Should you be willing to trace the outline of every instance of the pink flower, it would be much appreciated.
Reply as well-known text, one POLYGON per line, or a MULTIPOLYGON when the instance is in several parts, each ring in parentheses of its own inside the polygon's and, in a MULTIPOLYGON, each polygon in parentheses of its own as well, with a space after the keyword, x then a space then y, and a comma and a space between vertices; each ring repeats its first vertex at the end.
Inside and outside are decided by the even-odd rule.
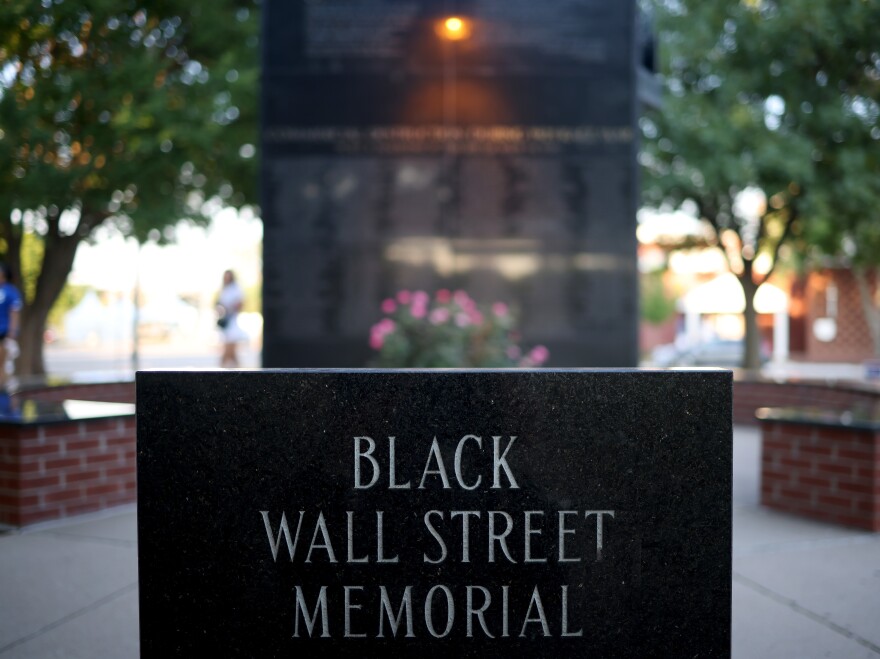
POLYGON ((476 302, 472 298, 465 297, 455 301, 461 309, 470 314, 474 312, 477 308, 476 302))
POLYGON ((409 290, 402 290, 397 293, 397 300, 402 304, 406 305, 411 301, 412 295, 409 290))
POLYGON ((413 304, 417 304, 425 306, 430 302, 430 296, 424 291, 420 290, 412 293, 412 298, 413 304))
POLYGON ((378 323, 371 327, 369 343, 370 347, 375 350, 380 350, 383 346, 385 334, 378 323))
POLYGON ((482 325, 484 319, 483 315, 480 311, 475 308, 469 310, 469 316, 472 323, 477 326, 482 325))
POLYGON ((448 303, 452 298, 452 293, 447 289, 441 289, 436 292, 435 296, 437 301, 442 304, 448 303))
POLYGON ((397 309, 397 305, 394 299, 388 298, 383 301, 381 305, 381 309, 384 313, 389 314, 393 313, 397 309))
POLYGON ((470 297, 465 291, 461 290, 456 290, 453 294, 453 298, 456 303, 463 307, 468 306, 474 302, 470 297))
POLYGON ((450 313, 448 309, 444 307, 440 307, 433 310, 430 314, 429 319, 431 323, 435 325, 439 325, 444 323, 448 321, 450 317, 450 313))
POLYGON ((427 313, 427 308, 425 304, 420 304, 416 299, 411 306, 411 313, 412 317, 417 319, 421 319, 425 317, 427 313))
POLYGON ((370 347, 375 350, 379 350, 383 347, 385 337, 396 329, 396 323, 392 320, 388 318, 384 318, 371 327, 369 343, 370 347))
POLYGON ((497 302, 492 305, 492 310, 495 316, 500 318, 504 318, 508 316, 509 310, 508 305, 502 302, 497 302))
POLYGON ((536 345, 529 353, 528 358, 537 366, 539 366, 545 362, 546 362, 549 357, 549 351, 544 345, 536 345))
POLYGON ((455 323, 458 327, 462 328, 467 327, 471 324, 471 317, 466 313, 460 312, 455 315, 455 323))

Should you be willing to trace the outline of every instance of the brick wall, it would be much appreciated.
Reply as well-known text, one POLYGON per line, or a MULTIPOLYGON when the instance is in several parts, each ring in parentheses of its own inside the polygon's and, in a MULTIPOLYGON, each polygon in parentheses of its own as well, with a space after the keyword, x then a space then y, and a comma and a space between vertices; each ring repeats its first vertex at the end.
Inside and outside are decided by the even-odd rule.
POLYGON ((880 531, 880 432, 843 427, 831 427, 779 421, 762 421, 761 503, 769 507, 839 524, 880 531))
POLYGON ((136 501, 136 463, 135 418, 131 417, 89 420, 39 426, 23 425, 0 425, 0 523, 16 526, 25 526, 34 523, 102 509, 136 501))
MULTIPOLYGON (((873 357, 873 347, 867 323, 864 316, 855 279, 851 271, 846 269, 829 269, 813 273, 808 276, 805 295, 806 311, 806 358, 812 361, 837 362, 860 362, 873 357), (819 341, 814 335, 812 329, 814 319, 828 317, 829 308, 827 292, 830 285, 837 289, 836 316, 837 336, 830 342, 819 341)), ((876 291, 877 283, 874 278, 869 276, 869 285, 872 291, 876 291)))

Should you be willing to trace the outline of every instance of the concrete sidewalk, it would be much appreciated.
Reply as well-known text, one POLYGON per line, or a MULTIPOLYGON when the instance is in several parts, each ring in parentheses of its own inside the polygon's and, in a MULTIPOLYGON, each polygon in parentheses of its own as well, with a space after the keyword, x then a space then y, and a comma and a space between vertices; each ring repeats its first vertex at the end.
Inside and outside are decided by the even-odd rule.
MULTIPOLYGON (((758 505, 759 432, 753 428, 736 427, 734 436, 733 656, 739 659, 837 657, 880 658, 880 535, 813 522, 766 510, 758 505)), ((0 659, 63 657, 90 659, 106 657, 123 659, 138 656, 136 513, 131 507, 0 536, 0 659)))
POLYGON ((126 658, 139 656, 136 511, 133 506, 108 511, 103 515, 69 519, 65 522, 0 536, 0 658, 126 658))
POLYGON ((816 522, 762 508, 759 503, 760 433, 758 429, 737 426, 734 431, 733 544, 733 613, 732 642, 733 656, 739 659, 764 658, 878 658, 880 654, 880 534, 816 522))

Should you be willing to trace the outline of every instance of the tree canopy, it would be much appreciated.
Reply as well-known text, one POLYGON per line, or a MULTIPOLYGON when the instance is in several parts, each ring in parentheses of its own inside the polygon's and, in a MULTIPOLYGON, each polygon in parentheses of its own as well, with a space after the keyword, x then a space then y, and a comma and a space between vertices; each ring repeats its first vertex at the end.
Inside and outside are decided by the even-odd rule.
POLYGON ((77 245, 101 225, 112 225, 125 235, 169 239, 174 224, 183 219, 202 221, 221 204, 237 206, 256 203, 257 94, 259 6, 254 0, 150 0, 96 0, 85 5, 67 0, 7 0, 0 8, 0 218, 0 231, 7 263, 20 276, 23 235, 34 234, 45 244, 36 285, 23 313, 20 373, 43 373, 42 336, 47 314, 69 275, 77 245))
MULTIPOLYGON (((701 217, 709 222, 746 294, 747 367, 759 364, 759 341, 753 303, 754 293, 791 246, 820 248, 832 253, 856 236, 877 233, 880 195, 880 92, 880 47, 874 27, 880 23, 880 3, 876 0, 800 0, 792 3, 769 0, 656 0, 652 5, 659 33, 661 69, 665 91, 663 108, 643 118, 645 186, 645 203, 656 206, 695 203, 701 217)), ((877 256, 863 250, 862 257, 876 266, 877 256)))

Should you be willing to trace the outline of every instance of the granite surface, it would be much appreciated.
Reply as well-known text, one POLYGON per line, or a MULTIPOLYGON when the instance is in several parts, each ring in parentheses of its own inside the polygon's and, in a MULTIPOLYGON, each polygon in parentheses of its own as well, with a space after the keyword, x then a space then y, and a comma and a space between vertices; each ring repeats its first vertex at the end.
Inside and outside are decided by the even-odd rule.
POLYGON ((531 0, 482 0, 452 3, 447 0, 267 0, 263 5, 261 112, 261 213, 264 229, 263 277, 264 367, 360 367, 369 363, 368 330, 380 317, 380 302, 401 290, 464 289, 481 304, 503 301, 517 311, 524 343, 547 345, 555 366, 635 366, 638 362, 638 288, 636 214, 638 208, 636 2, 583 0, 536 4, 531 0), (446 41, 436 30, 453 10, 472 28, 468 39, 446 41))
POLYGON ((373 657, 729 656, 730 645, 731 577, 731 373, 727 371, 357 371, 140 372, 137 377, 138 441, 138 531, 142 657, 334 656, 373 657))

